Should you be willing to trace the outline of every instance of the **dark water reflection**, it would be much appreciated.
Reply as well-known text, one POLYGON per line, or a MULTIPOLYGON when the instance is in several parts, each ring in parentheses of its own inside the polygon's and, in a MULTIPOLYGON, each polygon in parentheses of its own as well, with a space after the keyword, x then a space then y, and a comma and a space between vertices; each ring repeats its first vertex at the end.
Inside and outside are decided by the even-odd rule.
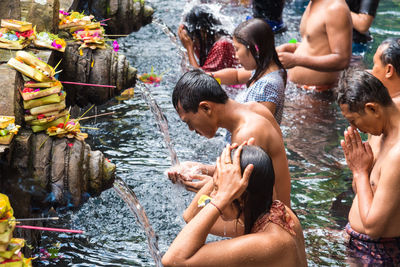
MULTIPOLYGON (((350 174, 344 167, 344 159, 339 144, 346 124, 331 97, 311 94, 297 90, 292 86, 288 88, 282 128, 287 149, 292 177, 292 203, 301 220, 305 233, 309 266, 346 266, 345 239, 342 229, 347 219, 347 214, 352 198, 350 174)), ((103 151, 110 160, 117 165, 117 174, 134 190, 159 238, 160 251, 164 252, 184 224, 181 215, 193 195, 170 183, 163 173, 170 165, 169 153, 150 110, 139 96, 125 102, 114 100, 107 105, 98 108, 99 113, 115 111, 115 115, 89 122, 85 126, 97 127, 101 130, 88 130, 93 146, 103 151)), ((50 226, 67 227, 85 230, 86 235, 74 236, 45 233, 42 246, 47 247, 59 240, 63 258, 55 262, 42 262, 43 265, 61 266, 65 265, 88 266, 154 266, 143 230, 138 227, 134 217, 124 203, 113 190, 108 190, 99 197, 91 199, 78 211, 61 214, 62 220, 50 226)), ((172 88, 181 75, 181 59, 176 47, 158 26, 148 25, 138 32, 120 40, 121 50, 140 73, 149 72, 152 65, 157 74, 168 70, 160 86, 151 88, 151 92, 163 111, 169 123, 169 131, 180 161, 191 160, 214 162, 224 143, 221 134, 210 141, 191 132, 179 119, 171 103, 172 88)), ((375 38, 366 51, 366 64, 371 66, 372 56, 378 44, 388 36, 400 35, 400 8, 397 1, 386 0, 381 2, 378 14, 371 31, 375 38)), ((157 17, 176 32, 186 1, 154 0, 150 2, 155 8, 157 17)), ((300 17, 307 1, 290 1, 283 14, 289 31, 275 37, 278 45, 294 38, 299 39, 298 28, 300 17)), ((249 14, 249 9, 239 5, 224 5, 221 12, 233 18, 233 23, 237 24, 249 14)))

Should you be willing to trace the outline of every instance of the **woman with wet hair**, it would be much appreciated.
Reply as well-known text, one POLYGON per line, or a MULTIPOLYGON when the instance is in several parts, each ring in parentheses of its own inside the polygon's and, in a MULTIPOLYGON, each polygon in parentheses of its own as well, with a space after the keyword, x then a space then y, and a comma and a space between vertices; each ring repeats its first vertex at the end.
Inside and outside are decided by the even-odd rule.
POLYGON ((269 25, 264 21, 260 19, 250 19, 240 24, 234 31, 233 38, 233 42, 236 53, 236 57, 238 58, 242 68, 230 68, 215 72, 209 72, 212 77, 220 79, 221 83, 229 85, 240 84, 246 83, 247 88, 238 94, 235 100, 242 103, 246 102, 255 101, 260 103, 267 107, 275 117, 276 121, 280 124, 282 117, 284 104, 286 81, 287 76, 284 68, 279 59, 275 48, 274 35, 269 25))
POLYGON ((201 68, 205 71, 216 71, 225 68, 235 67, 237 65, 237 61, 235 58, 235 53, 231 39, 228 33, 222 29, 222 22, 213 14, 211 9, 206 5, 197 5, 192 8, 189 13, 185 16, 183 24, 179 26, 178 35, 183 45, 188 52, 189 62, 194 68, 201 68))
POLYGON ((271 160, 269 156, 260 148, 255 146, 240 146, 233 151, 229 143, 217 160, 217 167, 212 180, 200 190, 184 214, 184 218, 188 223, 177 236, 162 259, 164 266, 303 266, 307 266, 305 253, 304 240, 301 225, 295 214, 279 200, 272 201, 273 189, 275 178, 271 160), (210 233, 222 236, 229 236, 234 238, 205 244, 206 238, 210 233))

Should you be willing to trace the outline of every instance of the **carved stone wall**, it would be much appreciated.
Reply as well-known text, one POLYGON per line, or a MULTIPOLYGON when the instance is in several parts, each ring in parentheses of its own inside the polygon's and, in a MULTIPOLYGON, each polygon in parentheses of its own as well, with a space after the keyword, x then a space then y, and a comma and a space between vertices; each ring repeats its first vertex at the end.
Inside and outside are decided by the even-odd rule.
MULTIPOLYGON (((105 27, 106 32, 110 34, 128 34, 134 31, 138 31, 141 27, 150 23, 151 22, 154 11, 150 6, 146 5, 144 0, 93 0, 89 1, 85 0, 75 0, 71 7, 71 9, 82 12, 83 11, 88 14, 93 14, 97 20, 101 20, 111 18, 107 22, 107 27, 105 27)), ((59 0, 62 2, 65 0, 59 0)))
POLYGON ((88 48, 82 49, 82 56, 78 50, 79 44, 72 44, 67 46, 61 65, 62 73, 60 73, 60 80, 104 85, 113 85, 117 88, 73 85, 67 84, 63 84, 67 94, 67 105, 77 105, 81 107, 85 107, 90 103, 99 105, 105 103, 111 98, 121 93, 124 89, 135 86, 137 70, 130 66, 125 56, 120 54, 115 53, 112 49, 100 49, 92 50, 88 48))
POLYGON ((14 146, 12 153, 11 167, 19 172, 22 177, 33 177, 36 185, 52 194, 52 201, 62 205, 79 206, 84 199, 84 195, 88 193, 92 196, 96 196, 106 189, 111 187, 114 180, 115 170, 115 165, 109 162, 100 151, 92 151, 89 145, 84 142, 73 139, 50 137, 43 133, 33 134, 29 131, 22 131, 19 135, 15 137, 14 146))
POLYGON ((21 9, 20 2, 15 0, 0 0, 0 19, 15 19, 19 20, 21 17, 21 9))

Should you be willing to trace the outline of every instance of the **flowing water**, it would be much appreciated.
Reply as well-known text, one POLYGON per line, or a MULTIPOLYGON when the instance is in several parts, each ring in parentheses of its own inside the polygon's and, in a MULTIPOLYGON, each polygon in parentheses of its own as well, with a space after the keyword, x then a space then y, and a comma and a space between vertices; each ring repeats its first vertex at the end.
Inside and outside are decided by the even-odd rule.
MULTIPOLYGON (((114 111, 113 117, 101 117, 83 126, 97 127, 101 130, 88 130, 91 146, 100 150, 117 166, 117 176, 126 181, 126 186, 132 188, 141 204, 139 210, 145 210, 148 220, 135 218, 140 212, 131 213, 130 209, 114 190, 108 190, 84 204, 80 210, 61 213, 61 220, 50 225, 85 230, 85 235, 74 236, 54 233, 44 233, 41 246, 46 248, 59 241, 62 258, 55 261, 41 261, 40 265, 65 266, 157 266, 148 247, 147 229, 140 224, 144 221, 149 222, 158 238, 159 254, 164 253, 184 224, 181 214, 194 195, 167 180, 163 172, 179 157, 180 161, 192 160, 212 164, 223 148, 224 138, 221 133, 209 140, 190 132, 185 124, 181 122, 171 103, 171 93, 176 82, 182 74, 182 53, 165 29, 175 32, 188 3, 184 0, 154 0, 149 3, 154 7, 158 21, 144 27, 138 32, 118 40, 121 47, 120 53, 124 53, 140 73, 149 72, 152 66, 157 74, 167 71, 159 87, 139 88, 141 96, 125 101, 114 100, 98 109, 98 114, 114 111), (169 124, 169 134, 161 134, 158 128, 166 130, 166 124, 158 125, 148 104, 152 98, 162 112, 157 115, 160 122, 169 124), (176 154, 166 145, 165 140, 172 140, 175 146, 176 154)), ((346 266, 345 240, 343 230, 353 196, 350 177, 340 146, 346 124, 331 96, 318 96, 297 90, 292 86, 288 86, 282 128, 292 176, 292 206, 298 214, 304 228, 309 266, 346 266)), ((380 42, 387 37, 400 35, 400 8, 398 0, 382 0, 374 23, 371 29, 374 39, 369 45, 365 54, 366 63, 370 68, 374 51, 380 42)), ((288 1, 284 13, 284 19, 289 31, 276 36, 276 44, 282 44, 293 38, 300 39, 298 32, 299 21, 307 1, 288 1)), ((219 11, 228 17, 235 26, 251 13, 250 9, 233 1, 224 1, 219 11)), ((155 234, 151 233, 151 237, 155 240, 155 234)))
POLYGON ((116 191, 121 198, 125 201, 129 208, 136 217, 138 223, 145 232, 148 240, 149 250, 154 260, 157 267, 161 267, 162 266, 160 253, 158 247, 157 237, 152 228, 149 221, 147 216, 136 195, 129 186, 127 186, 125 182, 120 178, 116 178, 113 186, 116 191))
POLYGON ((171 165, 180 164, 170 136, 168 126, 168 122, 166 118, 150 91, 145 84, 141 83, 143 84, 138 84, 136 88, 140 90, 142 98, 147 104, 154 116, 156 122, 160 131, 164 138, 165 144, 168 148, 170 155, 171 161, 171 165))

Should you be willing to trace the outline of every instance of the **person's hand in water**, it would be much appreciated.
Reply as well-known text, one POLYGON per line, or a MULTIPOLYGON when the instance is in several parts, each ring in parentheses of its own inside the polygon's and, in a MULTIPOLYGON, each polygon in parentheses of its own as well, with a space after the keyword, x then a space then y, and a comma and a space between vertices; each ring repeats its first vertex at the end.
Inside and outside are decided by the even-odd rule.
POLYGON ((193 50, 194 45, 193 41, 190 37, 185 29, 183 24, 179 26, 178 31, 178 35, 183 46, 189 51, 189 50, 193 50))
POLYGON ((358 177, 358 174, 367 174, 366 178, 368 177, 373 165, 373 159, 374 159, 372 150, 368 142, 362 142, 360 135, 357 130, 350 126, 344 134, 344 140, 341 140, 341 145, 343 149, 347 164, 349 168, 352 172, 354 177, 358 177))
POLYGON ((211 180, 212 180, 212 177, 207 175, 197 174, 193 174, 195 175, 191 175, 192 180, 180 180, 179 182, 185 186, 186 190, 191 191, 196 193, 205 185, 211 180))
POLYGON ((183 162, 168 169, 166 173, 169 179, 174 183, 178 182, 179 183, 183 183, 187 181, 193 182, 193 180, 201 180, 199 181, 205 180, 205 176, 212 176, 214 167, 210 166, 201 163, 186 161, 188 162, 183 162))

